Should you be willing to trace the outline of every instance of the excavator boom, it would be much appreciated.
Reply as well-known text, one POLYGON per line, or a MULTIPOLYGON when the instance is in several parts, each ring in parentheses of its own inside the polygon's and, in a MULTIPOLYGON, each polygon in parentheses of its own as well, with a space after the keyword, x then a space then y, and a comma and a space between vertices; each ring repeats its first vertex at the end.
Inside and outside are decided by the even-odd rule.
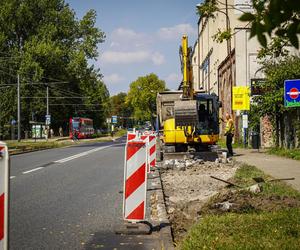
POLYGON ((194 91, 192 79, 192 74, 191 57, 192 49, 188 47, 188 39, 185 34, 182 38, 182 45, 180 50, 181 54, 182 62, 182 71, 183 75, 182 90, 183 90, 182 95, 180 99, 174 103, 175 125, 178 126, 196 126, 198 122, 197 102, 194 97, 194 91))

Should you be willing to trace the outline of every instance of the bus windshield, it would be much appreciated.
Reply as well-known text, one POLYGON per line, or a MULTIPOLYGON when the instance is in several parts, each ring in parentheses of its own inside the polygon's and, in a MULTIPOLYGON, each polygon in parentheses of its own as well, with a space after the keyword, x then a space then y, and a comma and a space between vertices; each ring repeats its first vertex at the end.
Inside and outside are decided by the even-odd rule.
POLYGON ((73 120, 72 123, 73 129, 78 129, 79 127, 79 121, 75 120, 73 120))

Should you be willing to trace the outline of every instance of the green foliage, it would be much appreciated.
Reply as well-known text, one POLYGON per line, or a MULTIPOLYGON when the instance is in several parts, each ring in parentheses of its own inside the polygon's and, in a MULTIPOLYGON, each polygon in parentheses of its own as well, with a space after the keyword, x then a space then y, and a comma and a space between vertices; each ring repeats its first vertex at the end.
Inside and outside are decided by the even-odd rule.
POLYGON ((294 208, 273 212, 264 212, 260 213, 240 214, 229 213, 221 216, 214 215, 206 216, 190 230, 187 236, 180 246, 182 250, 193 249, 298 249, 300 242, 300 226, 299 222, 300 218, 300 208, 294 208))
POLYGON ((217 43, 221 43, 225 40, 227 40, 231 39, 232 36, 231 29, 222 31, 219 29, 218 29, 217 33, 212 36, 213 40, 219 42, 217 43))
MULTIPOLYGON (((252 179, 256 177, 260 177, 262 178, 266 181, 273 179, 273 178, 267 175, 262 171, 255 167, 244 164, 236 171, 233 182, 241 186, 247 187, 256 184, 256 182, 252 179)), ((267 182, 263 185, 262 192, 257 195, 262 196, 274 195, 282 197, 295 197, 300 200, 300 193, 282 181, 275 181, 273 182, 267 182)))
MULTIPOLYGON (((100 126, 107 114, 109 93, 101 79, 102 75, 88 63, 88 60, 94 60, 98 56, 97 45, 104 41, 105 35, 101 30, 95 27, 96 15, 94 10, 88 11, 81 20, 77 19, 73 10, 62 0, 54 0, 50 1, 44 0, 2 0, 0 8, 0 84, 15 84, 17 80, 15 75, 20 74, 21 90, 21 95, 29 97, 45 97, 46 89, 44 85, 30 85, 31 82, 45 82, 62 81, 67 83, 55 84, 49 84, 50 97, 66 96, 70 97, 79 96, 90 97, 86 99, 50 99, 50 110, 53 119, 54 125, 66 127, 68 118, 73 115, 88 116, 95 119, 95 126, 100 126), (70 105, 51 106, 53 104, 74 104, 78 104, 78 107, 70 105), (78 110, 94 110, 100 110, 96 112, 87 112, 78 110)), ((29 130, 29 121, 34 116, 37 121, 44 121, 46 109, 46 100, 42 99, 22 99, 22 120, 23 130, 29 130)), ((0 103, 0 126, 10 123, 11 118, 16 118, 16 87, 1 88, 0 103)))
POLYGON ((111 111, 111 115, 116 115, 126 117, 130 117, 133 111, 132 112, 132 108, 129 103, 126 102, 127 94, 122 92, 118 93, 118 94, 111 97, 110 98, 111 111))
POLYGON ((251 104, 249 115, 249 125, 250 131, 254 131, 258 132, 260 129, 260 117, 261 119, 260 112, 260 108, 259 106, 255 104, 251 104))
MULTIPOLYGON (((232 202, 235 202, 234 198, 240 199, 244 199, 244 206, 248 202, 246 197, 257 198, 260 212, 252 209, 245 210, 225 213, 221 215, 213 215, 204 211, 204 215, 189 231, 187 235, 180 245, 180 249, 298 249, 300 242, 299 238, 300 232, 300 207, 269 210, 269 203, 265 204, 261 201, 267 197, 277 197, 283 199, 282 203, 284 206, 284 199, 289 199, 297 201, 300 199, 300 193, 283 182, 270 182, 263 184, 263 190, 261 193, 248 195, 246 190, 238 190, 231 192, 234 197, 232 202)), ((253 177, 261 177, 268 181, 272 178, 254 166, 242 165, 236 172, 232 182, 245 187, 255 184, 253 177)), ((221 195, 221 201, 217 194, 203 207, 213 207, 215 203, 224 201, 224 197, 221 195)))
POLYGON ((156 97, 158 92, 165 90, 165 82, 159 79, 155 74, 151 73, 151 74, 141 77, 140 77, 135 81, 130 84, 130 89, 128 93, 126 101, 133 107, 134 113, 134 117, 138 120, 151 120, 154 116, 156 112, 156 97))
MULTIPOLYGON (((197 14, 202 18, 215 18, 215 13, 218 12, 222 13, 222 14, 226 15, 226 13, 222 11, 222 10, 218 8, 217 3, 219 1, 213 0, 205 0, 204 2, 198 5, 197 6, 197 14)), ((217 33, 212 36, 213 40, 219 42, 217 43, 222 43, 225 39, 226 41, 232 38, 232 34, 233 35, 231 30, 229 26, 229 29, 224 30, 218 29, 217 33)))
POLYGON ((299 43, 297 35, 300 34, 300 18, 299 14, 300 10, 300 1, 290 0, 279 1, 277 0, 253 0, 253 5, 255 12, 254 14, 248 13, 243 14, 240 18, 240 21, 251 22, 251 37, 256 36, 263 47, 267 48, 267 43, 266 34, 271 38, 274 34, 283 39, 287 39, 295 48, 299 48, 299 43))
POLYGON ((121 137, 127 134, 127 130, 126 129, 122 129, 117 131, 116 132, 114 135, 114 136, 119 137, 121 137))
POLYGON ((262 86, 266 92, 262 95, 255 97, 254 100, 257 104, 257 111, 260 116, 268 115, 272 118, 275 119, 276 116, 283 114, 283 112, 290 112, 291 110, 284 107, 284 103, 283 99, 284 95, 284 80, 289 79, 296 79, 300 78, 300 57, 287 57, 280 60, 273 61, 271 60, 265 61, 263 64, 266 80, 263 86, 262 86))
POLYGON ((276 148, 270 148, 268 151, 269 154, 272 154, 289 158, 297 160, 300 160, 300 149, 292 149, 276 148))
POLYGON ((278 37, 274 36, 276 37, 272 37, 267 47, 263 47, 259 50, 258 57, 260 59, 264 59, 268 60, 271 58, 275 58, 280 57, 278 56, 284 57, 288 55, 288 51, 286 48, 286 47, 289 43, 287 38, 278 37))
POLYGON ((126 102, 127 94, 122 92, 121 92, 116 95, 112 96, 110 99, 110 105, 111 115, 116 115, 119 117, 120 125, 122 125, 124 127, 128 127, 130 123, 130 120, 133 113, 133 109, 130 103, 126 102))
POLYGON ((206 0, 201 4, 197 5, 197 14, 202 17, 208 17, 206 18, 214 17, 214 13, 218 10, 216 2, 216 0, 206 0))

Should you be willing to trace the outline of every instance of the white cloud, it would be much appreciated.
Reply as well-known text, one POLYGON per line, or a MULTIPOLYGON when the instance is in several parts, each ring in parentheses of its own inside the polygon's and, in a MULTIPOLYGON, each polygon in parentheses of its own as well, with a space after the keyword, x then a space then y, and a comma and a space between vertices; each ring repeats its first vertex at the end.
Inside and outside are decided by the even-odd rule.
POLYGON ((101 58, 104 63, 120 64, 137 63, 147 61, 149 57, 149 53, 146 51, 134 51, 130 52, 114 51, 106 51, 102 54, 101 58))
POLYGON ((116 73, 114 73, 109 75, 104 76, 104 82, 108 84, 113 84, 122 82, 125 79, 116 73))
POLYGON ((178 74, 174 73, 172 73, 165 78, 166 80, 167 85, 169 83, 173 84, 176 83, 178 84, 179 87, 179 85, 182 80, 182 76, 178 74))
POLYGON ((163 27, 159 29, 158 33, 158 37, 162 39, 167 40, 174 39, 180 37, 185 34, 188 35, 193 35, 197 34, 197 30, 190 25, 192 24, 180 24, 170 27, 163 27))
POLYGON ((152 55, 152 59, 151 57, 153 63, 156 65, 161 65, 165 62, 165 58, 164 55, 158 52, 156 52, 152 55))
POLYGON ((132 48, 133 47, 140 48, 147 47, 151 40, 150 36, 144 33, 139 33, 131 29, 128 29, 120 27, 112 31, 111 35, 109 37, 111 41, 111 47, 126 49, 132 48))
POLYGON ((120 64, 124 64, 139 63, 152 61, 154 65, 160 65, 164 63, 165 61, 164 55, 158 52, 151 53, 150 51, 138 50, 140 51, 129 51, 125 52, 121 51, 116 51, 108 50, 110 51, 105 51, 102 55, 100 61, 101 59, 103 63, 120 64))

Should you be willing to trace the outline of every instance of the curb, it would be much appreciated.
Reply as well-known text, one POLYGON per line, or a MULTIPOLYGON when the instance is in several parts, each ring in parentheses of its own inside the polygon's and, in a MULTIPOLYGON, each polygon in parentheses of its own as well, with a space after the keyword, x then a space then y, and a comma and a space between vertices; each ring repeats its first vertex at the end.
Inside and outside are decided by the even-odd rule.
POLYGON ((152 180, 153 186, 155 186, 156 203, 157 203, 156 207, 158 220, 157 224, 159 225, 159 229, 161 244, 161 249, 167 250, 171 250, 175 249, 173 243, 173 239, 171 230, 171 226, 166 209, 164 197, 163 188, 161 180, 161 175, 158 166, 157 166, 155 170, 152 175, 152 176, 157 178, 152 180))

